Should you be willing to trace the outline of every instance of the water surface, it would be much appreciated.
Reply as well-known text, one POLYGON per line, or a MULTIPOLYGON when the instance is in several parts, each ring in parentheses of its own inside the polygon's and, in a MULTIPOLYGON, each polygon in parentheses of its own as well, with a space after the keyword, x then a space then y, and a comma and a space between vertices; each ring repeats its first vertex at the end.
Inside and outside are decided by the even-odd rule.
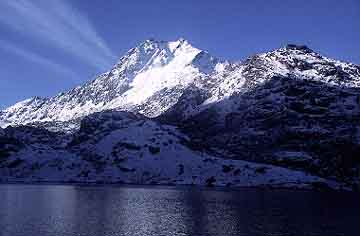
POLYGON ((32 185, 0 185, 0 236, 97 236, 122 236, 181 235, 208 236, 229 235, 290 236, 294 235, 325 236, 347 235, 356 236, 360 235, 360 210, 359 195, 348 193, 325 193, 306 191, 244 189, 228 191, 223 189, 201 189, 194 187, 136 187, 92 186, 32 185))

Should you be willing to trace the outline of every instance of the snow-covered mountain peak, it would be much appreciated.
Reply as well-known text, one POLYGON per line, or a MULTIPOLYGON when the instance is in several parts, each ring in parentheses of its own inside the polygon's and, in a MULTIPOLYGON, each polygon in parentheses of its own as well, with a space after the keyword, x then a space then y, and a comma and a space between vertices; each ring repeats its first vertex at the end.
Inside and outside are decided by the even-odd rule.
POLYGON ((310 53, 315 52, 307 46, 305 45, 291 44, 287 44, 284 48, 288 50, 296 50, 301 51, 306 53, 310 53))
POLYGON ((177 61, 178 66, 185 66, 193 61, 197 55, 203 51, 191 45, 187 40, 181 38, 174 41, 160 41, 152 39, 146 41, 138 46, 135 50, 138 54, 137 56, 141 57, 145 54, 150 56, 149 60, 147 60, 146 65, 149 67, 163 66, 169 63, 174 60, 177 61))
POLYGON ((149 50, 150 48, 150 50, 154 48, 164 48, 168 47, 171 51, 172 52, 176 51, 174 50, 184 45, 186 45, 190 46, 194 48, 186 39, 182 38, 176 39, 178 40, 170 41, 159 40, 152 38, 150 38, 139 44, 138 47, 142 47, 149 50))
POLYGON ((67 121, 81 117, 99 111, 119 108, 138 111, 138 107, 146 103, 157 108, 146 114, 150 116, 155 116, 167 109, 174 103, 175 103, 184 90, 198 79, 216 71, 219 60, 213 57, 207 52, 199 49, 191 45, 187 40, 181 38, 174 41, 161 41, 153 39, 146 40, 127 52, 110 71, 99 76, 94 80, 84 84, 66 92, 48 99, 34 98, 26 100, 15 105, 0 113, 1 126, 5 127, 10 124, 13 125, 37 122, 67 121), (161 100, 166 101, 165 96, 168 96, 169 101, 160 106, 161 100))
MULTIPOLYGON (((196 59, 197 55, 203 52, 203 51, 192 46, 187 40, 181 38, 175 41, 162 41, 151 39, 146 40, 128 51, 126 55, 123 56, 110 72, 110 76, 125 77, 130 81, 132 81, 136 75, 145 71, 166 66, 172 63, 172 67, 181 68, 189 65, 196 59)), ((213 58, 209 56, 208 58, 210 65, 213 58)), ((195 67, 198 64, 194 63, 195 67)))
POLYGON ((323 59, 324 57, 319 54, 305 45, 287 44, 287 45, 278 49, 273 50, 269 52, 261 54, 259 54, 260 57, 264 57, 269 58, 272 60, 274 60, 282 62, 294 60, 301 60, 310 62, 315 61, 317 61, 323 59))
POLYGON ((243 64, 246 68, 246 73, 254 74, 255 73, 257 77, 268 78, 278 75, 287 77, 290 76, 315 80, 335 85, 340 85, 349 87, 358 87, 360 83, 359 79, 360 75, 360 67, 356 65, 328 58, 303 45, 288 44, 287 46, 265 53, 259 54, 249 58, 243 64), (259 76, 259 72, 263 73, 259 76))
POLYGON ((199 49, 191 45, 187 40, 181 38, 173 41, 163 41, 152 39, 146 40, 127 52, 112 69, 93 80, 66 92, 53 97, 44 99, 38 97, 26 100, 0 112, 0 126, 34 123, 46 123, 76 121, 89 114, 110 109, 120 109, 133 112, 138 112, 148 117, 157 117, 170 109, 178 103, 177 109, 183 111, 183 117, 190 117, 205 108, 235 95, 250 91, 262 84, 275 78, 302 78, 325 82, 334 85, 343 85, 349 87, 360 87, 360 66, 341 62, 324 57, 305 46, 291 44, 269 52, 255 55, 240 63, 233 63, 217 59, 204 50, 199 49))
POLYGON ((163 55, 166 54, 170 54, 174 56, 175 54, 186 53, 184 54, 195 52, 195 51, 199 53, 199 52, 203 50, 198 49, 192 45, 186 40, 184 38, 180 38, 174 41, 168 41, 152 39, 148 39, 141 43, 135 47, 128 51, 128 54, 124 56, 126 57, 130 54, 152 55, 156 54, 156 56, 159 51, 163 51, 163 55))
POLYGON ((175 87, 180 88, 185 88, 197 78, 213 72, 219 60, 213 57, 207 52, 194 47, 185 39, 181 38, 175 41, 158 41, 153 39, 147 40, 136 47, 130 50, 128 54, 123 57, 110 73, 110 77, 117 77, 121 79, 125 79, 128 83, 130 89, 120 97, 113 101, 109 108, 114 108, 126 105, 127 107, 142 104, 152 96, 161 91, 169 90, 175 87))

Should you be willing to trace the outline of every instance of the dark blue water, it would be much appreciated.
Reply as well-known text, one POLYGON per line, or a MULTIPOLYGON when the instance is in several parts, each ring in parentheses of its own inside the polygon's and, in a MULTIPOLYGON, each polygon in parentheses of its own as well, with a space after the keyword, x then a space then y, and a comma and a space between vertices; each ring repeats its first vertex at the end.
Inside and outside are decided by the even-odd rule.
POLYGON ((287 236, 297 235, 322 236, 350 235, 355 236, 360 235, 360 195, 345 193, 327 193, 279 190, 263 190, 247 189, 232 191, 227 191, 219 189, 201 189, 189 187, 183 188, 122 187, 96 186, 90 187, 50 185, 0 185, 0 236, 62 236, 141 235, 145 236, 158 235, 192 235, 196 236, 207 235, 236 235, 287 236))

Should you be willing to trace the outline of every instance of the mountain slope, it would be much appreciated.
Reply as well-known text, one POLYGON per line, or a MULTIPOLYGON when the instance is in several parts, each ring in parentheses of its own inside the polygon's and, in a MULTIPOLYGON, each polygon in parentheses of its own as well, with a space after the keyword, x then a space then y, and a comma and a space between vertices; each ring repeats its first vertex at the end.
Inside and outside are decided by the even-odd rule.
MULTIPOLYGON (((331 86, 351 88, 358 88, 360 85, 360 66, 349 63, 341 62, 324 57, 308 48, 304 46, 290 45, 267 53, 259 54, 249 58, 242 63, 225 63, 221 64, 221 69, 209 75, 206 81, 215 85, 207 87, 208 97, 203 103, 199 104, 197 110, 201 111, 210 107, 215 104, 240 94, 250 92, 254 89, 266 83, 276 77, 280 78, 285 77, 291 78, 306 79, 310 81, 318 81, 331 86)), ((235 108, 228 101, 226 107, 224 103, 221 103, 222 107, 218 106, 216 109, 224 113, 232 112, 235 108)))
POLYGON ((189 104, 187 97, 180 99, 178 103, 159 117, 161 121, 177 125, 192 138, 193 144, 202 148, 217 156, 273 164, 310 172, 314 174, 349 182, 360 177, 360 132, 360 67, 353 64, 344 63, 324 57, 303 46, 291 45, 268 53, 253 56, 243 63, 224 70, 223 74, 215 74, 215 79, 219 81, 217 86, 213 87, 208 98, 203 102, 191 109, 196 111, 190 116, 181 116, 183 104, 189 104))
POLYGON ((3 127, 10 125, 26 124, 36 122, 69 121, 96 112, 109 109, 118 108, 124 109, 132 111, 137 110, 144 113, 150 117, 156 116, 160 114, 169 107, 176 102, 182 91, 205 73, 209 73, 214 70, 219 61, 211 56, 206 52, 193 47, 185 39, 179 39, 178 41, 172 42, 149 40, 130 50, 120 60, 110 71, 101 75, 96 79, 76 88, 48 99, 44 98, 35 97, 16 104, 0 113, 0 125, 3 127), (138 109, 145 104, 151 106, 157 106, 157 109, 138 109), (166 104, 158 105, 169 94, 166 104), (158 95, 158 99, 153 98, 158 95))
POLYGON ((296 171, 270 165, 258 164, 237 160, 227 160, 213 157, 207 154, 192 150, 188 137, 180 132, 176 127, 159 124, 142 116, 124 112, 107 111, 90 115, 82 121, 80 130, 72 136, 60 136, 45 130, 26 126, 6 129, 6 138, 12 141, 14 148, 6 153, 0 153, 0 181, 7 182, 67 182, 100 183, 163 184, 218 186, 266 186, 300 188, 315 188, 323 186, 328 186, 336 189, 345 187, 340 183, 296 171))

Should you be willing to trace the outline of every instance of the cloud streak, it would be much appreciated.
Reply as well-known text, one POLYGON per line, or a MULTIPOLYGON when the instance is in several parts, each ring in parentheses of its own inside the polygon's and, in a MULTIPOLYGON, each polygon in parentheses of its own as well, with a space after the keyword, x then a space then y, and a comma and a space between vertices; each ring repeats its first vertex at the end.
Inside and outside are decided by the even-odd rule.
POLYGON ((114 61, 115 57, 102 38, 98 34, 87 18, 75 9, 64 0, 38 0, 34 1, 26 0, 0 0, 0 23, 6 25, 13 30, 36 39, 51 46, 56 47, 78 58, 89 65, 100 70, 107 69, 114 61))
POLYGON ((34 63, 36 63, 46 68, 49 68, 64 75, 65 76, 69 77, 75 81, 79 76, 74 72, 59 64, 55 63, 48 59, 31 52, 18 47, 15 45, 11 43, 6 41, 0 40, 0 49, 4 50, 17 55, 25 59, 34 63))

